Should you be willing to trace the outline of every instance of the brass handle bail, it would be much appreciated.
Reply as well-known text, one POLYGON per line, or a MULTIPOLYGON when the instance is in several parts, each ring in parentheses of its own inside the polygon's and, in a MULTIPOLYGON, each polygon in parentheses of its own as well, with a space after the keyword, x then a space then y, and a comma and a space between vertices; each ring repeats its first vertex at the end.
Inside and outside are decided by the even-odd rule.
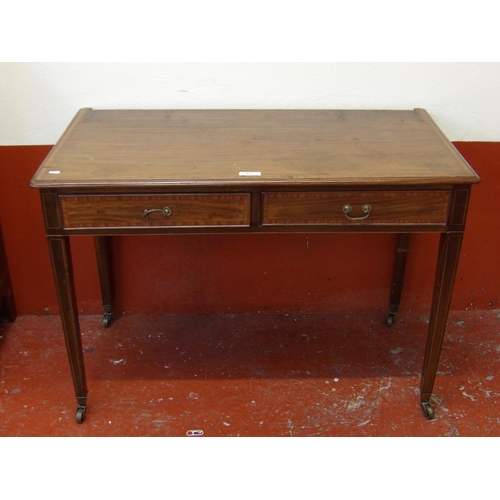
POLYGON ((145 209, 144 212, 144 217, 145 219, 149 219, 149 214, 153 213, 154 212, 161 212, 163 216, 163 217, 167 217, 171 215, 172 214, 172 210, 168 207, 164 207, 163 209, 145 209))
POLYGON ((352 217, 348 214, 350 214, 352 210, 352 206, 348 204, 347 204, 343 206, 343 211, 346 217, 350 220, 354 221, 358 221, 366 219, 370 216, 371 212, 371 208, 372 208, 370 204, 364 204, 362 208, 362 212, 367 215, 360 217, 352 217))

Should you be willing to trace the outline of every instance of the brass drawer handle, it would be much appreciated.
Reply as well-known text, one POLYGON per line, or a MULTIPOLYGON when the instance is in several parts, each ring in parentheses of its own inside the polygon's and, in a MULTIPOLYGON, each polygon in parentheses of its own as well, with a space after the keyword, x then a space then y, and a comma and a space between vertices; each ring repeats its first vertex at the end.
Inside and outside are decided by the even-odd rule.
POLYGON ((351 217, 349 214, 351 213, 352 209, 351 205, 347 204, 343 206, 343 211, 346 217, 350 220, 354 221, 358 221, 366 219, 370 216, 371 210, 371 206, 372 205, 368 204, 363 205, 362 210, 364 214, 367 214, 365 216, 361 217, 351 217))
POLYGON ((171 215, 172 214, 172 210, 168 207, 164 207, 163 209, 145 209, 144 212, 144 217, 145 219, 149 219, 149 214, 153 213, 154 212, 161 212, 164 217, 167 217, 171 215))

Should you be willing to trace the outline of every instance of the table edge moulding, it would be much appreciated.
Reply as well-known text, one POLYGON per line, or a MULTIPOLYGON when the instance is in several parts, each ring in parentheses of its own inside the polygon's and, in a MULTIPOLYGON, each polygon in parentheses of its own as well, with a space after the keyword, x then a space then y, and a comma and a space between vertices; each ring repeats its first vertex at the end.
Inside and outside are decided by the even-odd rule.
POLYGON ((104 311, 103 326, 108 327, 112 320, 113 291, 110 240, 114 235, 245 233, 377 232, 397 234, 388 324, 392 325, 399 306, 411 233, 431 232, 440 234, 436 273, 421 380, 420 401, 426 418, 434 418, 432 396, 466 221, 471 186, 481 180, 423 109, 405 110, 96 110, 85 108, 80 110, 32 178, 31 186, 40 190, 44 219, 63 328, 77 402, 76 421, 82 424, 87 408, 87 387, 69 241, 71 236, 88 235, 94 236, 104 311))

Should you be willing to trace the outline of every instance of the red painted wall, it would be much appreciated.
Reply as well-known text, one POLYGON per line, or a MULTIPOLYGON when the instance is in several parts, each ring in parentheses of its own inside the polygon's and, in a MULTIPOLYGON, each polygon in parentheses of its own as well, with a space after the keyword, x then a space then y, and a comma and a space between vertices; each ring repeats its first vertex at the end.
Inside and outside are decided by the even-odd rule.
MULTIPOLYGON (((117 287, 116 311, 130 313, 294 312, 363 311, 387 310, 395 237, 391 235, 307 234, 227 235, 176 235, 140 237, 116 237, 114 241, 116 283, 117 287)), ((19 314, 54 314, 58 311, 45 237, 38 191, 29 188, 29 180, 52 146, 1 146, 0 151, 0 217, 17 307, 19 314)), ((468 220, 452 307, 459 310, 500 308, 500 219, 495 210, 500 194, 500 143, 474 143, 454 144, 482 178, 482 183, 473 187, 468 220)), ((413 235, 401 308, 427 311, 430 303, 435 266, 438 235, 413 235)), ((72 246, 78 299, 82 314, 101 313, 97 272, 92 237, 73 237, 72 246)))

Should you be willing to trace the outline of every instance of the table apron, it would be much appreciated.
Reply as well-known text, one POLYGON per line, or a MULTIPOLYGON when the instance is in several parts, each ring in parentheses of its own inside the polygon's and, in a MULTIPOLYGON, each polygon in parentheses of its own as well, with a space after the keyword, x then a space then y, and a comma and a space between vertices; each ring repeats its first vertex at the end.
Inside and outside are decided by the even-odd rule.
POLYGON ((431 232, 464 232, 470 186, 457 186, 453 189, 366 190, 285 191, 265 189, 253 189, 237 192, 206 191, 193 193, 97 192, 93 194, 42 190, 41 195, 47 235, 81 235, 174 234, 262 233, 298 233, 351 232, 374 233, 431 232))

